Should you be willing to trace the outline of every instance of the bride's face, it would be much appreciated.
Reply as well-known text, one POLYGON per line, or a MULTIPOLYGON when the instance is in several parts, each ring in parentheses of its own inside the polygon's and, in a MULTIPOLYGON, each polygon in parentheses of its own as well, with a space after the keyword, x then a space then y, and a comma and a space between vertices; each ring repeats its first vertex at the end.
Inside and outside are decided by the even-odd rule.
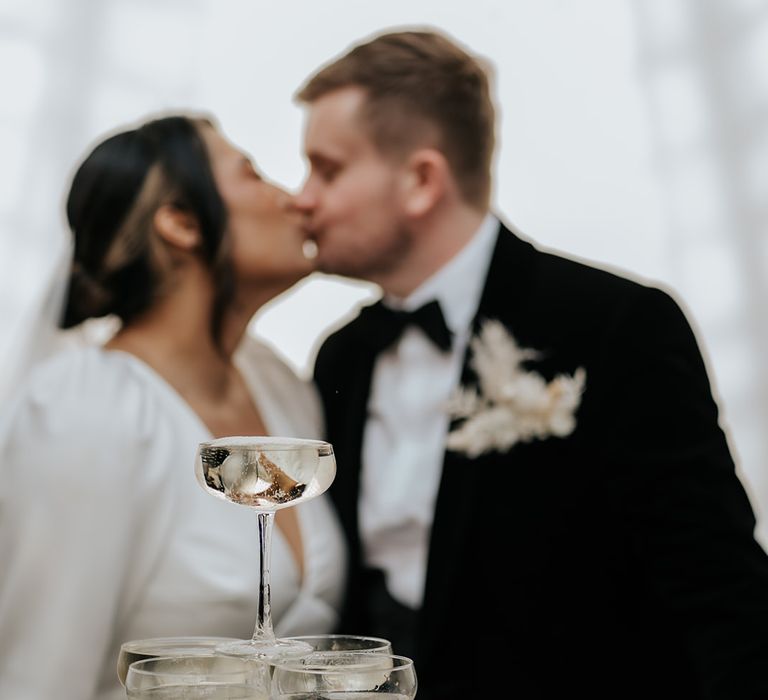
POLYGON ((300 215, 292 208, 290 198, 285 191, 264 179, 248 156, 232 144, 214 128, 208 125, 201 127, 201 133, 207 148, 216 185, 227 209, 227 228, 231 243, 231 255, 233 267, 238 278, 238 285, 245 289, 251 286, 271 288, 282 291, 312 271, 313 265, 305 256, 302 248, 304 240, 300 215))

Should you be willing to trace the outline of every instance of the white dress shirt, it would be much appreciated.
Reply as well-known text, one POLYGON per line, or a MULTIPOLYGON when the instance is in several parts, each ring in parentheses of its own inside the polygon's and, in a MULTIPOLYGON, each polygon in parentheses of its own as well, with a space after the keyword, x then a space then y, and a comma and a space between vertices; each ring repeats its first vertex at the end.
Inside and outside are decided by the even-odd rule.
POLYGON ((359 504, 360 529, 366 565, 384 570, 389 592, 396 600, 412 608, 421 607, 434 507, 441 475, 449 419, 444 405, 457 385, 473 319, 476 313, 500 222, 489 213, 475 235, 456 256, 405 299, 384 298, 387 305, 411 311, 434 298, 439 301, 448 327, 454 334, 450 353, 441 352, 418 327, 408 326, 399 341, 378 356, 374 369, 368 407, 368 419, 363 437, 361 489, 359 504))

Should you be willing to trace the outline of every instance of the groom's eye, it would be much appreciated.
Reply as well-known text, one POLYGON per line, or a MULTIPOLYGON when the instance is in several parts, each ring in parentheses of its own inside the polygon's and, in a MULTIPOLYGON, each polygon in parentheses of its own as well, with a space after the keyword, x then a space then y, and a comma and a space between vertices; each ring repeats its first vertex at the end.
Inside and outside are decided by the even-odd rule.
POLYGON ((333 180, 341 169, 337 166, 325 167, 321 173, 321 177, 326 181, 329 182, 333 180))
POLYGON ((312 161, 312 170, 325 182, 330 182, 336 177, 341 170, 341 166, 339 163, 323 158, 317 158, 312 161))

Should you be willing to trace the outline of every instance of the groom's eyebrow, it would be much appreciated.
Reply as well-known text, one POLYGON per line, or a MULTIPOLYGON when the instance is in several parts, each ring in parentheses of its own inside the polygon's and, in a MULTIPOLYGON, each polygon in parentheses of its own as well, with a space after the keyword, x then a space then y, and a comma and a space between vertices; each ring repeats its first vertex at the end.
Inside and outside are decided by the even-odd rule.
POLYGON ((308 159, 311 165, 316 168, 321 169, 338 168, 341 164, 341 159, 334 158, 330 156, 314 152, 308 154, 308 159))
POLYGON ((334 162, 335 159, 333 157, 323 153, 314 150, 307 152, 307 157, 309 161, 313 163, 322 162, 334 162))

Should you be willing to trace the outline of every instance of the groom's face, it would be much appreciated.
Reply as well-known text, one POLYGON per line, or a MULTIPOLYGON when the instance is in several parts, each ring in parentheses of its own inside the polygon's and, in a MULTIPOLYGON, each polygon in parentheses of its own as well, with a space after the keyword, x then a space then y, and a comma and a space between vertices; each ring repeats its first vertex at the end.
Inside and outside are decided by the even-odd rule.
POLYGON ((370 280, 387 288, 387 283, 411 248, 412 240, 403 211, 403 197, 407 175, 405 168, 397 159, 385 157, 373 144, 360 117, 360 109, 366 97, 361 88, 345 87, 328 93, 309 104, 304 141, 304 146, 310 169, 302 190, 295 198, 296 207, 304 214, 306 236, 317 244, 316 265, 322 271, 370 280))

